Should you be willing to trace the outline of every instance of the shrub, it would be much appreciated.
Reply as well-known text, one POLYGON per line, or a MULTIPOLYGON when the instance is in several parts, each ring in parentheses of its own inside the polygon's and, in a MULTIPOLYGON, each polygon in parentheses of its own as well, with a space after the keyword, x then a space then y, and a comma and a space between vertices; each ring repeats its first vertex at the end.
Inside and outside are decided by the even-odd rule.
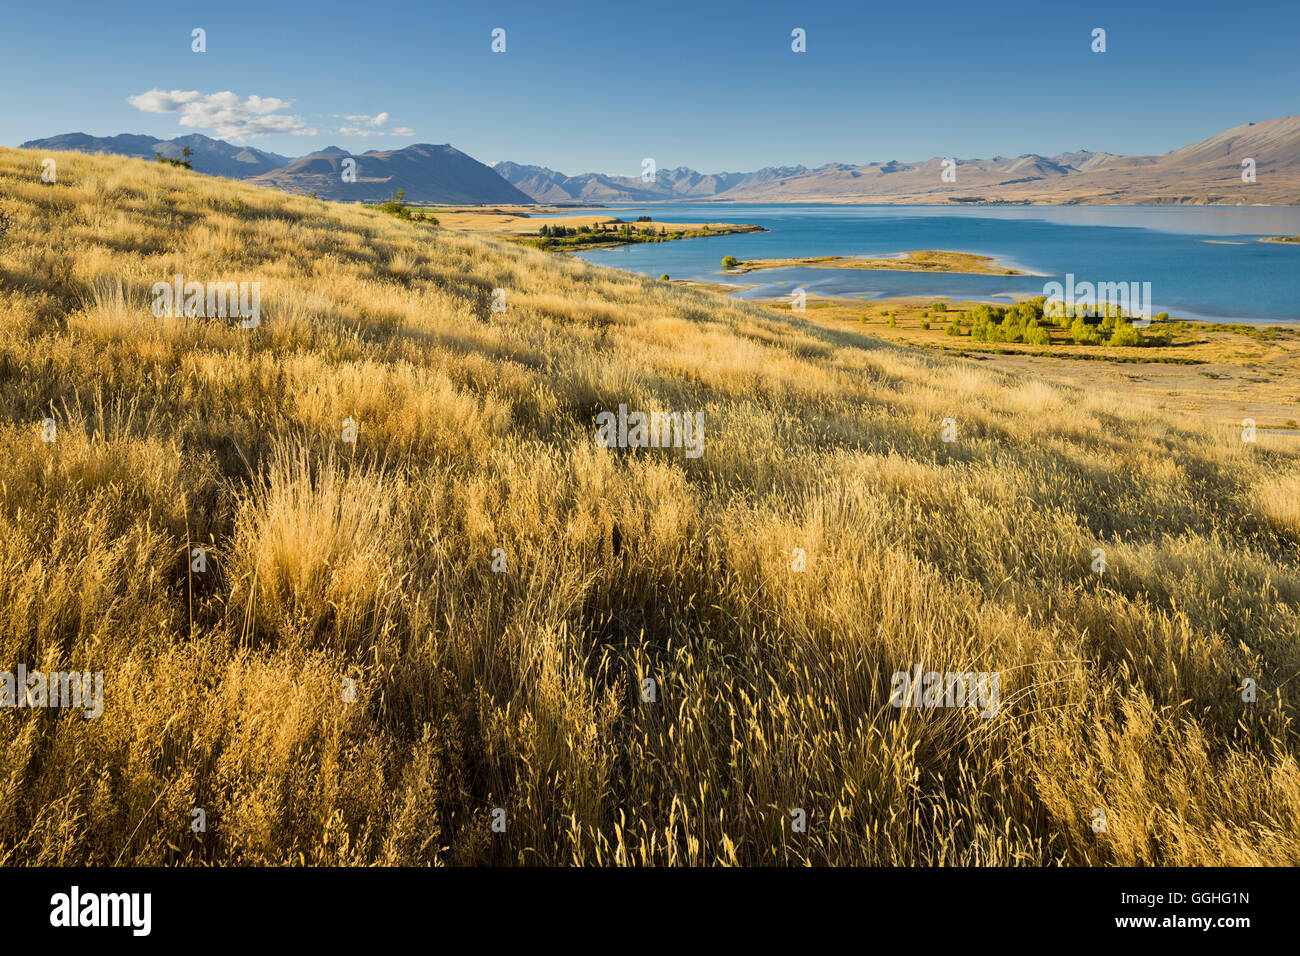
POLYGON ((1128 322, 1122 322, 1117 325, 1108 342, 1110 346, 1132 347, 1141 345, 1143 338, 1141 332, 1128 322))
POLYGON ((162 156, 156 150, 154 154, 157 162, 161 164, 170 165, 187 169, 192 169, 192 150, 187 146, 182 148, 182 156, 179 158, 166 158, 162 156))
POLYGON ((1075 344, 1086 345, 1098 345, 1102 343, 1102 338, 1097 328, 1087 323, 1083 317, 1076 317, 1071 327, 1071 335, 1075 344))
POLYGON ((728 255, 723 258, 721 264, 724 271, 730 270, 736 268, 739 264, 738 260, 733 255, 728 255))

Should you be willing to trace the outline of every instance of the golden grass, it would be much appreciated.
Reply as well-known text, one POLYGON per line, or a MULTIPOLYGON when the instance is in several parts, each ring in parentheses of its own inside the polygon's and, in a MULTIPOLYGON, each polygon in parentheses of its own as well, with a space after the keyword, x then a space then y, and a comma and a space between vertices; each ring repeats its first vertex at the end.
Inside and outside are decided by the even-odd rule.
POLYGON ((1294 442, 1166 413, 1123 394, 1014 377, 880 341, 851 324, 818 322, 508 244, 131 160, 59 153, 57 185, 39 183, 41 153, 0 149, 0 209, 10 217, 0 268, 0 666, 105 671, 104 714, 0 709, 0 864, 1123 864, 1300 863, 1300 745, 1294 727, 1300 684, 1300 462, 1294 442), (594 415, 618 407, 704 412, 705 455, 596 447, 594 415), (149 288, 179 272, 194 280, 261 282, 262 326, 250 331, 227 319, 153 317, 149 288), (890 707, 891 674, 914 668, 1001 674, 1000 713, 890 707), (189 572, 192 548, 208 550, 207 573, 189 572), (342 419, 358 422, 356 445, 341 442, 342 419), (1106 549, 1107 574, 1092 573, 1093 549, 1106 549), (56 419, 57 442, 41 442, 44 418, 56 419), (202 807, 208 831, 191 832, 191 810, 202 807), (807 811, 807 833, 791 829, 793 809, 807 811), (957 420, 956 442, 940 440, 945 418, 957 420), (506 289, 506 312, 492 312, 493 289, 506 289), (1254 704, 1237 689, 1256 680, 1254 704))

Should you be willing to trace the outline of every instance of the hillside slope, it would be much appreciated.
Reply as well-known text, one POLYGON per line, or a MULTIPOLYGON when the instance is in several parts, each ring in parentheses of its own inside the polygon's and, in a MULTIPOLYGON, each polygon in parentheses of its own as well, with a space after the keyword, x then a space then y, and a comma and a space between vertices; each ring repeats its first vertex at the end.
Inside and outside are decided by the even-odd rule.
POLYGON ((0 864, 467 863, 1299 864, 1300 462, 1282 440, 1178 420, 1119 395, 1059 388, 889 346, 860 333, 540 252, 135 160, 60 153, 58 184, 40 183, 41 153, 0 149, 0 182, 0 666, 104 672, 103 716, 0 707, 0 864), (188 281, 260 283, 260 324, 250 329, 229 318, 154 317, 152 287, 179 274, 188 281), (620 407, 702 414, 703 450, 599 448, 596 415, 620 407), (998 673, 998 713, 889 705, 896 671, 998 673), (1258 700, 1242 702, 1243 679, 1257 681, 1258 700), (807 832, 791 831, 792 811, 807 812, 807 832))
POLYGON ((166 141, 140 134, 122 134, 110 137, 96 137, 81 133, 70 133, 22 143, 21 148, 48 151, 75 151, 91 153, 107 153, 153 160, 155 153, 165 158, 182 158, 184 148, 191 149, 190 161, 194 170, 206 174, 240 179, 252 177, 285 166, 290 158, 245 146, 239 146, 199 134, 182 135, 166 141))

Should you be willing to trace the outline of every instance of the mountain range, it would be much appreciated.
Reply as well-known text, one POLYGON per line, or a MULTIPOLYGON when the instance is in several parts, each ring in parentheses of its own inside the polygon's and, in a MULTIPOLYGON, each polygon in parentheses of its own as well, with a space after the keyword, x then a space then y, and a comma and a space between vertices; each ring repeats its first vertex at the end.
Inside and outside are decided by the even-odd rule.
POLYGON ((155 152, 166 158, 180 157, 184 148, 190 147, 192 168, 197 172, 234 178, 295 193, 315 193, 324 200, 376 202, 391 198, 400 188, 408 201, 453 204, 530 204, 535 201, 488 167, 449 145, 416 144, 402 149, 352 154, 333 146, 295 159, 195 134, 167 140, 141 135, 126 134, 110 137, 94 137, 80 132, 26 142, 19 148, 118 154, 153 159, 155 152), (343 163, 349 157, 356 160, 355 182, 343 181, 343 163))
POLYGON ((116 153, 147 158, 179 156, 188 145, 194 170, 333 200, 382 201, 402 188, 408 201, 456 204, 606 203, 708 200, 746 202, 949 202, 1193 204, 1300 204, 1300 119, 1299 115, 1237 126, 1193 144, 1160 155, 1126 156, 1083 149, 1049 156, 1029 154, 1014 157, 931 159, 915 162, 832 163, 813 168, 803 166, 769 167, 748 173, 701 173, 686 167, 659 170, 651 183, 639 177, 591 173, 568 175, 540 166, 504 161, 489 167, 448 145, 417 144, 400 149, 352 154, 334 146, 296 159, 195 134, 168 140, 129 134, 101 138, 75 133, 26 142, 21 148, 116 153), (343 183, 344 160, 356 159, 356 182, 343 183), (1253 161, 1254 182, 1243 181, 1243 161, 1253 161))
POLYGON ((284 166, 290 162, 290 158, 249 147, 238 146, 199 134, 193 134, 164 141, 148 135, 122 134, 110 137, 97 137, 82 133, 69 133, 24 143, 19 147, 52 151, 72 151, 92 153, 109 153, 151 159, 157 153, 165 158, 180 158, 185 147, 191 148, 193 168, 206 174, 238 179, 249 178, 284 166))
POLYGON ((503 162, 493 166, 498 173, 540 202, 644 202, 660 200, 698 200, 752 202, 830 201, 839 202, 1019 202, 1300 204, 1300 119, 1299 115, 1238 126, 1177 150, 1153 156, 1127 156, 1083 150, 1048 156, 1033 154, 988 159, 955 158, 950 182, 944 180, 945 159, 939 157, 917 162, 832 163, 810 169, 802 166, 765 168, 752 173, 723 173, 706 176, 684 167, 658 172, 652 184, 637 176, 620 177, 591 173, 570 177, 542 167, 503 162), (1243 182, 1243 160, 1253 159, 1255 182, 1243 182))

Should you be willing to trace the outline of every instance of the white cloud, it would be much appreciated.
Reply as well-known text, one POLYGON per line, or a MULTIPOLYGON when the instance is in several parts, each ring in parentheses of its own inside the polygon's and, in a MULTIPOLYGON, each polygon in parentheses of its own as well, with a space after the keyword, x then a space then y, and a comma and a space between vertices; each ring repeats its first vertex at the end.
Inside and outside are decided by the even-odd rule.
POLYGON ((374 127, 381 127, 388 122, 390 115, 386 112, 382 112, 374 116, 364 115, 348 115, 340 116, 336 114, 336 118, 341 118, 351 122, 374 127))
POLYGON ((275 133, 308 136, 317 135, 317 130, 308 126, 300 117, 283 112, 292 105, 292 101, 254 95, 242 99, 231 91, 207 94, 196 91, 167 91, 155 89, 128 98, 128 103, 141 111, 164 114, 179 114, 179 125, 211 130, 221 138, 242 139, 275 133))
POLYGON ((387 112, 382 112, 373 116, 367 115, 343 115, 335 114, 335 118, 347 120, 350 125, 341 126, 337 131, 339 135, 355 137, 388 136, 409 136, 414 135, 414 130, 409 127, 399 127, 388 131, 381 128, 388 123, 391 115, 387 112))

